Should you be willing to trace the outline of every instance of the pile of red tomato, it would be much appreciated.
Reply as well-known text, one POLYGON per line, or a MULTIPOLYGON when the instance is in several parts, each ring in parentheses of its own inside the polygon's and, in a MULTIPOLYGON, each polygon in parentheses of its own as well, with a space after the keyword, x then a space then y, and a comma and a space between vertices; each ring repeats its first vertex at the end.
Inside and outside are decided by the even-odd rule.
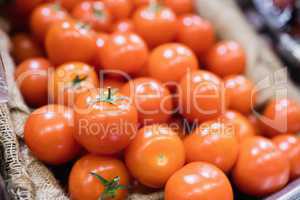
POLYGON ((12 16, 23 16, 18 20, 27 19, 29 31, 12 35, 12 54, 18 64, 15 77, 24 99, 29 106, 36 109, 30 115, 24 127, 24 139, 33 155, 45 163, 51 165, 60 165, 69 162, 74 163, 68 180, 68 193, 72 199, 79 200, 114 199, 125 199, 129 192, 165 190, 165 200, 233 199, 233 186, 243 193, 253 196, 266 196, 281 189, 290 181, 300 176, 300 142, 296 134, 300 129, 300 104, 288 98, 270 100, 261 113, 254 112, 255 102, 255 84, 244 76, 246 64, 246 56, 243 47, 235 41, 217 41, 214 29, 211 23, 193 12, 192 0, 166 0, 160 1, 138 0, 96 0, 92 1, 74 0, 46 1, 38 0, 16 0, 9 8, 12 16))

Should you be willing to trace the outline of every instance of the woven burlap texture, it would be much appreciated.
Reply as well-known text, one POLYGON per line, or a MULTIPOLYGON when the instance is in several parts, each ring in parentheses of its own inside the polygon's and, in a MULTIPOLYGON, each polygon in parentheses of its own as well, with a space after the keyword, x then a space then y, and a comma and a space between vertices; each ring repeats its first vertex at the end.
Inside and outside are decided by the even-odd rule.
MULTIPOLYGON (((30 111, 25 104, 15 83, 13 75, 15 66, 9 54, 10 45, 8 37, 4 31, 0 31, 0 49, 4 55, 4 61, 7 72, 7 80, 9 87, 9 103, 0 105, 0 146, 2 159, 1 160, 1 172, 5 179, 9 194, 12 199, 39 200, 61 200, 68 199, 68 197, 59 185, 50 171, 40 162, 31 155, 30 152, 22 140, 24 123, 30 111)), ((259 81, 281 69, 282 65, 269 48, 256 34, 243 17, 232 0, 197 0, 195 6, 199 14, 212 22, 220 38, 235 40, 241 43, 246 50, 247 56, 247 76, 255 82, 259 81)), ((145 195, 141 194, 132 194, 127 198, 130 200, 159 200, 163 199, 163 193, 159 192, 145 195)), ((285 80, 285 84, 288 89, 289 96, 296 99, 300 99, 297 89, 289 80, 285 80)), ((259 105, 269 99, 273 91, 270 88, 267 93, 264 89, 264 95, 260 95, 258 101, 259 105)), ((281 79, 285 75, 281 71, 275 75, 275 79, 281 79)), ((7 26, 0 20, 0 30, 3 23, 4 25, 3 30, 7 30, 7 26)))

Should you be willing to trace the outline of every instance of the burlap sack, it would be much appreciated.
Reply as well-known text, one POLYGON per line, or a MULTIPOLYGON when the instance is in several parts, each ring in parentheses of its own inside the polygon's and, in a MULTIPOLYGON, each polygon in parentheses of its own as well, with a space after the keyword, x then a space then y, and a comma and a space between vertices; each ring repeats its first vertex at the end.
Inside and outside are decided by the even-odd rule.
MULTIPOLYGON (((23 125, 30 111, 24 102, 14 81, 13 74, 15 66, 9 54, 10 45, 8 36, 6 35, 7 25, 0 20, 0 49, 4 56, 4 61, 6 68, 7 80, 9 88, 9 103, 0 105, 0 130, 1 172, 5 180, 8 192, 11 199, 40 200, 50 200, 55 199, 62 200, 69 198, 62 189, 50 171, 40 162, 32 156, 23 141, 23 125)), ((282 65, 266 44, 258 37, 254 31, 248 24, 232 0, 196 0, 195 5, 200 15, 206 18, 212 22, 220 38, 236 40, 242 44, 246 50, 247 56, 247 74, 253 81, 258 82, 270 76, 271 85, 276 85, 276 83, 284 84, 288 90, 289 96, 300 100, 298 90, 290 81, 285 78, 284 73, 280 71, 274 74, 274 72, 281 69, 282 65)), ((163 199, 163 191, 146 195, 140 194, 131 194, 127 199, 134 200, 159 200, 163 199)), ((258 103, 260 104, 266 101, 272 94, 274 88, 269 88, 263 91, 265 95, 260 95, 258 103)))

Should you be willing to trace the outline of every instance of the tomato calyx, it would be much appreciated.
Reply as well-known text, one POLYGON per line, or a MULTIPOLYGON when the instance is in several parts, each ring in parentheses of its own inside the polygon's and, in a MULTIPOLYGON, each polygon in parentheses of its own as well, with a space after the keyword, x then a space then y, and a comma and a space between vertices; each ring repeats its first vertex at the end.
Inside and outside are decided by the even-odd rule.
POLYGON ((94 6, 93 6, 92 10, 93 8, 93 14, 98 18, 105 18, 106 15, 105 14, 103 11, 103 10, 100 9, 94 6))
POLYGON ((117 96, 115 94, 117 91, 117 89, 113 89, 110 87, 108 87, 107 90, 107 92, 103 91, 101 91, 101 94, 100 94, 98 99, 97 100, 101 102, 104 102, 112 104, 116 104, 116 100, 118 100, 117 96))
POLYGON ((61 8, 60 4, 56 3, 55 3, 52 8, 53 10, 57 12, 61 10, 61 8))
POLYGON ((100 196, 98 200, 105 200, 113 198, 116 196, 116 192, 119 190, 126 190, 127 188, 127 186, 120 184, 120 177, 118 176, 114 177, 112 180, 108 180, 97 174, 98 173, 91 172, 91 176, 92 175, 99 180, 102 185, 104 186, 104 190, 100 196))
POLYGON ((91 28, 89 24, 81 22, 76 22, 75 27, 80 30, 80 29, 89 30, 91 28))
POLYGON ((150 1, 148 9, 150 10, 148 11, 155 12, 159 12, 162 8, 163 7, 162 3, 158 0, 153 0, 151 1, 150 1))
POLYGON ((87 76, 80 77, 79 75, 76 75, 72 82, 72 85, 75 86, 80 84, 81 82, 86 80, 87 78, 87 76))

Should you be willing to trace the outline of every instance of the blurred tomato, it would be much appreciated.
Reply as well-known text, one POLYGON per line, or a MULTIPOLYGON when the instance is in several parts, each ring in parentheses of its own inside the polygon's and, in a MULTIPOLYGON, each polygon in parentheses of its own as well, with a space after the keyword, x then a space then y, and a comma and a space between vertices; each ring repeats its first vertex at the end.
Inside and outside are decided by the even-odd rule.
POLYGON ((51 65, 47 59, 41 57, 37 58, 27 59, 17 66, 15 73, 15 78, 18 85, 20 89, 24 99, 29 107, 39 107, 47 104, 48 100, 48 70, 51 70, 51 65))
POLYGON ((49 90, 49 94, 51 98, 54 102, 59 104, 63 104, 67 106, 73 107, 76 100, 79 95, 84 92, 98 87, 99 83, 97 75, 92 67, 87 64, 79 62, 70 62, 65 64, 58 66, 55 71, 52 75, 49 90))
POLYGON ((289 163, 287 159, 283 153, 268 139, 259 136, 255 136, 247 139, 243 141, 240 147, 239 157, 233 170, 233 178, 234 182, 240 191, 246 194, 257 196, 264 196, 277 191, 286 185, 289 179, 289 172, 290 168, 289 163))
POLYGON ((236 110, 244 114, 249 114, 255 106, 256 100, 256 94, 255 87, 252 81, 246 78, 245 76, 241 75, 230 75, 232 76, 225 77, 224 82, 225 80, 225 87, 229 96, 229 108, 236 110))
POLYGON ((147 47, 145 43, 137 34, 133 33, 125 33, 117 32, 110 35, 99 56, 102 64, 102 68, 109 70, 119 70, 125 73, 129 73, 129 74, 137 72, 143 67, 146 62, 148 58, 148 51, 147 47))
POLYGON ((216 120, 203 123, 184 139, 184 145, 186 153, 187 161, 190 162, 201 161, 210 163, 215 165, 219 168, 226 173, 230 171, 237 159, 238 153, 238 141, 235 135, 235 131, 230 126, 230 122, 221 122, 216 120))
POLYGON ((154 79, 150 78, 144 78, 140 77, 142 78, 137 78, 130 81, 122 87, 121 93, 129 97, 133 102, 133 103, 137 109, 139 116, 139 122, 142 124, 166 123, 171 116, 172 110, 172 97, 170 92, 167 87, 166 87, 160 82, 154 79))
POLYGON ((213 165, 203 162, 195 162, 188 164, 173 174, 166 184, 165 191, 164 200, 199 200, 201 199, 214 200, 220 199, 225 200, 233 200, 233 193, 231 185, 228 179, 224 173, 219 169, 213 165))
POLYGON ((125 19, 129 17, 131 13, 132 9, 132 4, 131 0, 102 0, 107 7, 110 11, 114 20, 125 19))
POLYGON ((246 65, 246 54, 244 50, 240 45, 239 43, 232 41, 221 41, 211 48, 208 52, 206 58, 206 65, 207 69, 216 74, 222 77, 230 75, 241 74, 245 71, 246 65))
POLYGON ((135 139, 131 142, 129 146, 126 150, 125 157, 126 164, 130 171, 133 176, 140 182, 149 187, 158 188, 162 188, 172 174, 183 166, 185 161, 184 148, 183 144, 177 133, 173 132, 172 129, 159 125, 153 125, 151 126, 146 126, 139 130, 135 139))
POLYGON ((30 149, 34 156, 35 156, 42 161, 48 164, 59 165, 67 162, 74 158, 79 153, 80 147, 77 143, 73 137, 74 129, 73 122, 74 124, 74 117, 72 109, 61 105, 57 105, 51 104, 40 108, 31 113, 26 122, 24 128, 24 139, 26 144, 30 149))
POLYGON ((255 128, 250 122, 247 118, 240 113, 232 110, 227 110, 223 115, 222 113, 220 120, 224 120, 228 122, 233 129, 237 138, 239 142, 241 142, 247 138, 251 137, 257 134, 255 128))
POLYGON ((193 11, 193 0, 164 0, 164 4, 168 7, 170 8, 178 15, 189 13, 192 13, 193 11))
POLYGON ((69 21, 62 21, 64 22, 59 22, 52 25, 49 30, 46 37, 45 45, 48 56, 51 62, 57 65, 62 64, 68 62, 76 61, 81 62, 87 62, 92 61, 94 55, 96 50, 95 36, 93 32, 85 25, 79 22, 69 21))
POLYGON ((135 29, 132 20, 128 19, 122 19, 124 20, 120 20, 115 23, 112 28, 112 32, 134 32, 135 29))
POLYGON ((75 137, 78 142, 90 152, 94 154, 107 155, 111 155, 119 152, 125 148, 135 136, 138 122, 138 115, 136 109, 125 96, 109 88, 104 89, 89 90, 79 96, 78 96, 75 107, 75 122, 76 128, 75 133, 75 137))
POLYGON ((214 34, 214 29, 212 26, 212 24, 199 16, 195 14, 187 14, 180 16, 180 17, 178 21, 178 26, 177 41, 182 43, 186 45, 192 49, 198 56, 201 56, 207 51, 214 45, 216 39, 214 34))
POLYGON ((224 112, 228 105, 228 98, 223 88, 223 84, 221 79, 217 76, 209 71, 203 70, 197 70, 188 73, 182 78, 178 89, 179 101, 180 110, 181 114, 185 117, 190 121, 198 122, 203 122, 209 120, 214 119, 224 112))
POLYGON ((17 33, 16 35, 12 36, 11 40, 12 42, 12 54, 15 60, 19 63, 26 60, 27 59, 31 58, 38 57, 42 56, 43 53, 41 49, 38 45, 31 37, 31 36, 25 33, 17 33))
POLYGON ((107 8, 105 4, 101 1, 88 1, 88 0, 80 3, 75 6, 72 11, 72 16, 81 21, 90 25, 91 25, 91 27, 97 31, 108 31, 111 29, 112 19, 110 11, 107 8))
POLYGON ((177 22, 175 13, 169 8, 165 7, 158 3, 153 1, 153 2, 146 6, 141 7, 135 12, 133 16, 133 20, 136 32, 142 37, 151 48, 167 42, 172 42, 175 38, 176 34, 177 26, 176 27, 177 22))
POLYGON ((116 159, 108 157, 98 157, 94 155, 88 154, 79 159, 73 166, 69 178, 69 191, 70 195, 73 200, 84 200, 82 199, 91 200, 107 199, 114 200, 122 200, 126 198, 129 181, 129 175, 126 168, 122 162, 116 159))
POLYGON ((199 67, 197 59, 194 53, 187 46, 177 43, 167 43, 162 45, 161 45, 154 49, 151 53, 149 57, 148 64, 148 68, 147 70, 150 76, 159 80, 165 83, 170 82, 179 82, 182 77, 187 73, 198 69, 199 67))
POLYGON ((274 137, 272 140, 283 153, 283 154, 287 156, 290 162, 290 178, 293 179, 298 178, 300 175, 300 142, 299 137, 291 134, 285 134, 274 137))
POLYGON ((289 133, 295 133, 299 131, 300 131, 300 104, 296 101, 291 99, 283 98, 284 99, 280 99, 276 100, 276 99, 270 101, 266 107, 264 111, 262 116, 260 116, 260 126, 262 130, 262 133, 266 135, 267 136, 275 136, 279 134, 291 132, 289 133))
POLYGON ((69 17, 68 13, 62 8, 61 8, 59 4, 51 3, 45 3, 35 8, 31 14, 30 25, 31 30, 34 35, 39 41, 39 42, 44 43, 45 38, 48 30, 53 23, 63 21, 68 19, 69 17))

